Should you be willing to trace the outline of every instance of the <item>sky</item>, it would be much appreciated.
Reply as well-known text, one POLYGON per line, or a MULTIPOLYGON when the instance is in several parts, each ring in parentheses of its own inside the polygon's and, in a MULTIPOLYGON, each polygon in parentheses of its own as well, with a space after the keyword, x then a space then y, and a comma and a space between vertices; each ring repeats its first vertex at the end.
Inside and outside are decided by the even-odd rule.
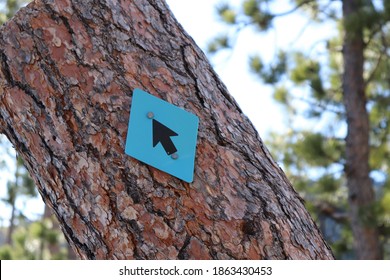
MULTIPOLYGON (((289 49, 293 48, 297 50, 319 53, 325 51, 325 45, 324 38, 328 38, 336 32, 334 26, 329 24, 308 24, 308 18, 299 13, 293 13, 287 16, 281 17, 274 21, 274 28, 267 32, 261 34, 252 28, 243 29, 240 33, 233 51, 227 52, 210 59, 213 66, 243 111, 247 115, 263 139, 272 131, 282 132, 290 125, 281 106, 272 100, 273 88, 265 85, 253 74, 249 70, 249 55, 260 54, 263 60, 270 63, 276 56, 279 49, 289 49), (313 48, 313 41, 316 47, 313 48)), ((196 0, 191 1, 175 0, 167 0, 168 5, 179 22, 200 47, 205 50, 211 39, 227 30, 227 26, 219 21, 216 10, 218 4, 226 2, 234 6, 239 7, 242 0, 196 0)), ((277 13, 282 13, 291 10, 291 0, 278 0, 271 8, 277 13)))
MULTIPOLYGON (((307 23, 307 18, 296 13, 279 19, 274 24, 274 30, 260 35, 251 28, 243 29, 232 52, 225 52, 211 59, 212 64, 229 91, 237 101, 244 113, 248 116, 263 139, 272 131, 283 131, 290 125, 287 121, 283 108, 272 100, 272 88, 261 83, 259 79, 249 72, 248 57, 252 54, 260 54, 265 61, 271 61, 275 56, 279 48, 287 49, 292 48, 303 50, 311 50, 313 42, 320 41, 330 36, 334 31, 333 26, 316 26, 309 28, 304 28, 304 33, 300 32, 307 23), (297 38, 297 33, 302 35, 297 38)), ((222 0, 166 0, 178 21, 201 48, 205 50, 211 39, 226 30, 226 26, 218 20, 215 8, 222 0)), ((26 203, 18 202, 18 208, 26 209, 31 219, 37 218, 43 211, 43 203, 39 197, 26 203)), ((6 189, 5 182, 12 177, 12 169, 6 172, 0 172, 0 196, 4 197, 6 189)), ((9 217, 10 210, 0 203, 0 226, 9 217)), ((280 12, 289 10, 289 0, 279 0, 274 8, 280 12)), ((229 0, 230 4, 238 6, 241 0, 229 0)))
MULTIPOLYGON (((261 135, 267 133, 271 127, 278 127, 282 129, 283 118, 281 110, 271 99, 272 89, 262 86, 256 77, 248 72, 248 54, 252 54, 260 51, 271 59, 275 53, 273 46, 275 42, 275 37, 272 33, 264 36, 258 36, 254 35, 252 30, 243 30, 240 35, 236 45, 234 49, 216 57, 211 61, 215 69, 244 112, 251 120, 261 135)), ((222 1, 218 0, 199 0, 195 1, 167 0, 169 5, 176 18, 195 41, 203 50, 207 49, 207 45, 211 40, 215 36, 226 31, 226 25, 220 22, 215 11, 216 6, 222 1), (191 11, 192 16, 188 16, 188 11, 191 11)), ((229 1, 235 4, 241 1, 229 1)))

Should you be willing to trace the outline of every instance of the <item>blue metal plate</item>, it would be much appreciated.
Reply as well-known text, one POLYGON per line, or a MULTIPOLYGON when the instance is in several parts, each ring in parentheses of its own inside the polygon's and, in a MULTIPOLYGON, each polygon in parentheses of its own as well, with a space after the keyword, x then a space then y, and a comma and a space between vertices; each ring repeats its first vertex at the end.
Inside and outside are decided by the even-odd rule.
POLYGON ((139 89, 135 89, 133 95, 125 151, 130 156, 187 182, 191 183, 193 180, 195 156, 199 119, 197 116, 139 89))

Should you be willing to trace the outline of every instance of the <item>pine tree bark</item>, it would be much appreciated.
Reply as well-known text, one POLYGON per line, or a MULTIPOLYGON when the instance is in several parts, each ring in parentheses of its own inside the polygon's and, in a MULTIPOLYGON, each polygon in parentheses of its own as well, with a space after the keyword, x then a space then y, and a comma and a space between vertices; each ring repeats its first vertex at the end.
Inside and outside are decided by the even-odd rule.
POLYGON ((346 112, 348 129, 346 140, 346 161, 345 170, 349 195, 349 213, 354 240, 354 245, 357 258, 362 259, 382 259, 382 255, 378 231, 373 213, 373 207, 375 203, 375 199, 372 182, 369 176, 370 171, 369 162, 369 119, 366 107, 365 84, 363 75, 364 59, 364 53, 363 28, 362 23, 358 20, 359 13, 363 8, 363 1, 359 0, 343 0, 343 13, 345 30, 343 50, 344 65, 343 86, 343 99, 346 112))
POLYGON ((275 163, 250 122, 243 114, 207 61, 206 57, 176 21, 163 0, 78 0, 41 0, 31 4, 1 28, 0 47, 1 62, 0 115, 1 128, 23 157, 46 203, 52 207, 69 242, 81 258, 90 259, 332 259, 333 255, 297 194, 281 170, 275 163), (197 115, 200 119, 194 183, 188 184, 125 155, 124 150, 133 88, 140 88, 197 115))

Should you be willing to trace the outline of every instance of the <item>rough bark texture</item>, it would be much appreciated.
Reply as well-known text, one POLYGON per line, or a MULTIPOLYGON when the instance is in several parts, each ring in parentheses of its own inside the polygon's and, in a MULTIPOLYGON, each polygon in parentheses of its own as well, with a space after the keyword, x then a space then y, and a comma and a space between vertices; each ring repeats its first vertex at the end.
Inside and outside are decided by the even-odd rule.
POLYGON ((163 0, 108 0, 104 1, 46 0, 33 3, 19 13, 1 29, 0 47, 1 69, 0 106, 0 125, 24 159, 46 203, 53 208, 69 241, 82 258, 92 259, 333 259, 332 254, 298 196, 280 168, 274 162, 251 123, 243 114, 213 70, 202 52, 176 21, 163 0), (125 155, 124 149, 133 88, 140 88, 191 112, 200 118, 194 183, 188 184, 125 155))
POLYGON ((372 213, 375 200, 372 182, 369 176, 369 120, 366 107, 365 84, 363 76, 364 52, 363 29, 355 24, 353 28, 349 24, 350 20, 354 18, 356 23, 357 14, 363 6, 363 1, 359 0, 343 0, 343 14, 345 21, 345 26, 346 30, 343 49, 344 64, 343 87, 343 97, 347 118, 348 130, 346 140, 346 165, 345 169, 348 189, 349 189, 349 209, 352 232, 353 232, 355 249, 356 254, 359 259, 382 259, 381 247, 379 240, 379 236, 374 217, 372 213))

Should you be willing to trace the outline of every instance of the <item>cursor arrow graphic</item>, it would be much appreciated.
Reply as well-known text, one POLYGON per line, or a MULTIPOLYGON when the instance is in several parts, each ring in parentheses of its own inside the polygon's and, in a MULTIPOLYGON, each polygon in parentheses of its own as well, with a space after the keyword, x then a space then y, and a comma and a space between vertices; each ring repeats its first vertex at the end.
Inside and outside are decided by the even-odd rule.
POLYGON ((153 147, 154 147, 159 143, 161 143, 163 147, 167 154, 168 155, 170 155, 176 152, 177 152, 177 150, 174 144, 171 139, 172 136, 178 136, 178 134, 159 122, 157 120, 153 119, 153 129, 152 127, 153 133, 153 147))

